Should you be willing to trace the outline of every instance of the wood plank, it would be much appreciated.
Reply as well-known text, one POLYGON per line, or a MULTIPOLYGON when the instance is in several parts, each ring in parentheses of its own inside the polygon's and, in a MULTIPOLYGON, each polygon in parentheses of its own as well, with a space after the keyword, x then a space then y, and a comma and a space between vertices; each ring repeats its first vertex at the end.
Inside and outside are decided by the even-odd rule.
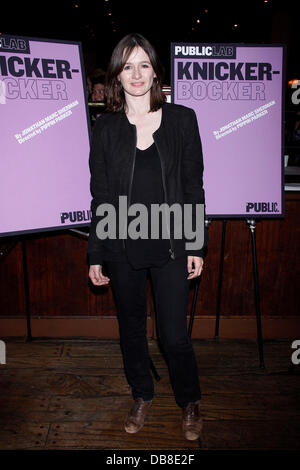
POLYGON ((181 427, 181 421, 173 422, 151 421, 147 419, 152 416, 150 410, 141 432, 133 435, 127 434, 123 428, 123 421, 113 421, 99 422, 95 420, 92 422, 53 423, 51 425, 46 445, 46 449, 112 449, 119 450, 123 449, 134 450, 143 449, 147 450, 163 448, 168 449, 198 449, 198 442, 189 442, 184 439, 181 427))
POLYGON ((232 449, 247 450, 245 449, 274 450, 300 450, 300 442, 299 438, 300 426, 299 420, 272 420, 266 421, 262 420, 252 421, 245 420, 241 421, 230 420, 226 421, 218 420, 220 421, 208 421, 204 423, 203 430, 202 448, 211 450, 222 449, 228 450, 232 449))
MULTIPOLYGON (((57 341, 24 343, 20 342, 8 342, 7 364, 0 367, 0 448, 5 449, 23 448, 30 449, 175 449, 199 448, 199 442, 190 443, 184 439, 181 427, 181 410, 175 402, 166 364, 156 341, 149 340, 149 350, 162 379, 155 383, 155 398, 142 431, 134 435, 128 435, 123 428, 125 417, 132 403, 131 392, 125 377, 119 341, 80 341, 57 341)), ((202 394, 201 407, 205 433, 200 444, 203 449, 299 449, 300 397, 299 367, 292 373, 288 372, 290 348, 290 341, 268 341, 265 346, 265 356, 271 365, 264 370, 257 368, 257 344, 251 340, 231 341, 198 340, 193 342, 198 363, 202 394)))
MULTIPOLYGON (((130 389, 127 383, 123 369, 111 369, 79 370, 75 368, 65 370, 61 369, 57 372, 53 371, 42 371, 38 374, 34 374, 34 369, 14 369, 1 371, 0 390, 0 396, 23 396, 37 393, 41 396, 53 396, 57 395, 78 397, 107 396, 113 395, 116 391, 120 394, 128 394, 130 389)), ((216 394, 225 394, 248 393, 250 389, 253 394, 269 393, 276 394, 291 394, 300 395, 300 384, 299 375, 287 375, 279 378, 273 375, 248 375, 236 375, 219 377, 214 375, 199 376, 201 386, 204 394, 208 394, 212 391, 216 394)), ((168 372, 166 368, 159 371, 161 375, 161 380, 154 383, 156 392, 159 396, 170 393, 171 389, 168 372)))
POLYGON ((35 449, 39 450, 44 449, 47 441, 47 437, 50 427, 48 423, 27 421, 25 422, 16 422, 18 423, 10 422, 5 424, 1 424, 0 429, 0 446, 1 450, 6 450, 25 449, 23 450, 35 449))

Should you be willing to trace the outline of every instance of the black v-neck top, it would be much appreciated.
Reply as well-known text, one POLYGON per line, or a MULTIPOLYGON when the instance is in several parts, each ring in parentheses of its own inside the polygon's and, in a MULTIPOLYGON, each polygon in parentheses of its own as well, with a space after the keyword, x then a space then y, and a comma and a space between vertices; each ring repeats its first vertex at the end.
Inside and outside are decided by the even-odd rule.
MULTIPOLYGON (((156 266, 161 266, 167 262, 170 257, 170 238, 162 238, 162 230, 163 214, 160 214, 159 235, 159 239, 151 239, 151 203, 161 204, 165 202, 163 186, 161 165, 160 158, 154 142, 151 146, 144 150, 136 149, 136 155, 131 197, 131 205, 135 203, 142 203, 148 208, 148 239, 133 239, 129 237, 125 240, 127 259, 135 269, 156 266)), ((134 216, 128 216, 128 224, 139 216, 139 212, 134 216)), ((139 224, 136 229, 137 232, 141 231, 139 224)))

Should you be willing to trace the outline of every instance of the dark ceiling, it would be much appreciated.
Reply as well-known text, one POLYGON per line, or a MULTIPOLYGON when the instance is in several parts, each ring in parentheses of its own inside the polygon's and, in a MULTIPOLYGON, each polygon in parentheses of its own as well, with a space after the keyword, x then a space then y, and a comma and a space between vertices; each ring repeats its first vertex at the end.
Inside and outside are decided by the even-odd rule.
POLYGON ((82 41, 86 68, 88 72, 97 67, 105 69, 113 48, 120 38, 130 32, 139 32, 149 39, 157 49, 166 69, 166 82, 170 82, 170 42, 202 42, 270 43, 285 43, 287 47, 288 78, 294 78, 299 72, 299 63, 297 47, 298 37, 298 17, 295 2, 287 2, 256 0, 249 2, 233 2, 195 1, 185 0, 181 2, 157 1, 75 0, 50 0, 52 1, 26 2, 19 5, 11 1, 11 7, 7 1, 1 6, 0 33, 42 38, 82 41))

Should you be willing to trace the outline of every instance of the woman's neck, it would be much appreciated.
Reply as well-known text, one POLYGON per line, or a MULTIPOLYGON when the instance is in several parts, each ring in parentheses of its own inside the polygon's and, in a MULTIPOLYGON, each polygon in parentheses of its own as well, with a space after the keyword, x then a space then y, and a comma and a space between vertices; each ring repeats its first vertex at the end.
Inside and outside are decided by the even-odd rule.
POLYGON ((136 96, 132 96, 128 94, 125 95, 126 103, 126 114, 129 116, 139 116, 146 115, 150 110, 150 93, 146 93, 145 95, 137 97, 136 96))

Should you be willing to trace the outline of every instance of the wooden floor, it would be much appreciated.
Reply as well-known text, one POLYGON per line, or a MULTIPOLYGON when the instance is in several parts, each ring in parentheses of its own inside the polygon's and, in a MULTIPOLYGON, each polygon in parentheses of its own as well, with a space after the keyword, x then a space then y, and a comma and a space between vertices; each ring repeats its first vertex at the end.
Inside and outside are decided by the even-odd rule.
POLYGON ((203 436, 201 440, 193 442, 185 441, 181 427, 181 410, 176 404, 170 384, 167 367, 156 340, 149 340, 151 357, 162 380, 154 383, 156 395, 142 430, 133 436, 123 431, 123 422, 132 401, 129 387, 124 376, 122 358, 118 341, 112 340, 83 341, 85 340, 35 340, 30 342, 6 340, 6 365, 0 365, 0 449, 177 449, 271 449, 298 450, 300 446, 300 388, 299 365, 291 371, 291 340, 264 341, 265 370, 259 368, 257 345, 255 341, 241 340, 193 340, 194 347, 198 362, 202 396, 203 436))

